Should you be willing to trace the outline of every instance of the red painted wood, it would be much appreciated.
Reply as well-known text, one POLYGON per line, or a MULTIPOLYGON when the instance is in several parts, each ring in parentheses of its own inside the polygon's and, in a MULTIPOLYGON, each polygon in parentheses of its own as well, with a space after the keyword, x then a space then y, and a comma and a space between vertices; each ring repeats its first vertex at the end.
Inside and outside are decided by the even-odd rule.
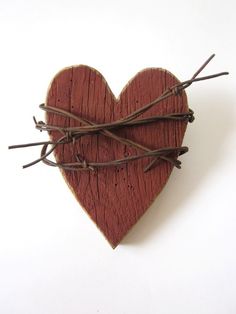
MULTIPOLYGON (((167 162, 163 161, 157 166, 145 174, 143 170, 151 159, 141 159, 122 166, 99 169, 93 172, 89 171, 62 171, 64 177, 79 202, 106 237, 113 248, 117 245, 128 231, 145 212, 164 186, 171 173, 173 167, 167 162)), ((179 82, 172 74, 165 70, 154 68, 144 70, 135 76, 122 91, 119 98, 115 98, 102 75, 95 69, 82 65, 65 69, 58 73, 53 80, 48 92, 46 104, 64 109, 94 122, 101 123, 113 121, 121 118, 157 98, 163 91, 179 82)), ((105 161, 122 158, 142 151, 121 144, 102 135, 83 136, 75 145, 69 144, 58 146, 55 151, 56 161, 61 162, 76 162, 75 156, 78 153, 85 157, 87 161, 105 161)), ((181 146, 187 123, 182 121, 165 121, 143 126, 138 126, 115 131, 119 135, 129 138, 152 149, 181 146)), ((179 112, 187 112, 188 108, 186 95, 184 91, 181 95, 171 97, 155 106, 149 111, 144 113, 141 117, 179 112)), ((66 127, 79 125, 79 123, 51 113, 47 113, 47 123, 66 127)), ((58 139, 58 134, 52 131, 51 136, 54 140, 58 139)))

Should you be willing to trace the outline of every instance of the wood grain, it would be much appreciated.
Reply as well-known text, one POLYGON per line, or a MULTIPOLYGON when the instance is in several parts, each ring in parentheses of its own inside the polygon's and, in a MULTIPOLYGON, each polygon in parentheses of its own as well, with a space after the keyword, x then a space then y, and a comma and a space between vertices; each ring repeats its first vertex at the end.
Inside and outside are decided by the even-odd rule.
MULTIPOLYGON (((145 173, 143 170, 152 159, 148 158, 131 162, 123 166, 102 168, 95 171, 62 171, 64 177, 79 202, 109 241, 114 249, 124 236, 145 212, 164 186, 170 175, 173 167, 170 163, 163 161, 153 169, 145 173)), ((55 76, 49 88, 45 105, 54 106, 69 111, 93 122, 99 123, 110 122, 123 117, 157 98, 168 88, 179 82, 170 72, 157 68, 146 69, 138 73, 127 85, 121 93, 118 99, 115 98, 103 76, 96 70, 87 66, 81 65, 64 69, 55 76)), ((55 151, 56 162, 76 162, 75 154, 83 155, 88 161, 105 161, 122 158, 142 152, 141 151, 124 145, 104 136, 104 135, 85 136, 77 141, 75 145, 69 144, 58 146, 55 151)), ((187 123, 182 121, 164 121, 142 126, 137 126, 114 131, 119 135, 135 141, 151 149, 181 146, 187 123)), ((142 118, 154 115, 162 115, 175 112, 180 113, 188 111, 187 98, 184 90, 181 95, 170 97, 142 115, 142 118)), ((68 118, 63 117, 47 112, 47 123, 62 126, 75 126, 80 124, 68 118)), ((50 135, 54 141, 59 138, 59 134, 52 131, 50 135)))

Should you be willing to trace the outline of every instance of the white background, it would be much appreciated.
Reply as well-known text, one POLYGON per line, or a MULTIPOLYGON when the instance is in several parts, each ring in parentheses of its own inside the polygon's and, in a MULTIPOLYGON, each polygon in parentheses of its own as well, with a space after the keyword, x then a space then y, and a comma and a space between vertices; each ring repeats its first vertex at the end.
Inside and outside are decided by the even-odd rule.
POLYGON ((98 313, 111 314, 236 314, 236 308, 236 170, 236 115, 235 72, 236 68, 235 21, 235 1, 204 0, 154 1, 123 0, 113 1, 70 0, 64 1, 0 0, 0 47, 1 165, 0 232, 0 314, 7 314, 93 314, 98 313), (137 71, 150 66, 167 68, 181 80, 188 79, 194 72, 212 53, 216 53, 216 57, 202 74, 209 74, 229 70, 230 76, 194 84, 187 90, 190 107, 195 111, 196 121, 188 127, 184 142, 191 150, 181 158, 183 165, 182 170, 174 170, 170 179, 164 190, 148 211, 117 248, 113 250, 80 207, 69 190, 57 169, 49 168, 41 164, 23 171, 21 165, 38 157, 39 148, 7 151, 7 145, 46 139, 48 135, 39 133, 33 128, 32 116, 42 119, 43 115, 36 106, 45 100, 48 85, 53 76, 63 67, 81 63, 93 66, 103 73, 114 93, 118 95, 124 85, 137 71))

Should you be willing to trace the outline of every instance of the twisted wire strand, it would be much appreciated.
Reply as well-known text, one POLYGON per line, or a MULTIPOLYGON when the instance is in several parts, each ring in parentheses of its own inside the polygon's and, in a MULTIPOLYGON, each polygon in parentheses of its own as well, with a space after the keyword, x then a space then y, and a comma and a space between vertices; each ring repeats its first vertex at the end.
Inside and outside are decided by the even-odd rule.
POLYGON ((60 132, 62 136, 55 142, 51 141, 47 141, 9 146, 9 149, 42 145, 41 154, 39 158, 23 166, 23 168, 29 167, 41 161, 48 165, 61 168, 65 170, 93 170, 97 168, 115 166, 137 160, 143 158, 153 157, 154 159, 145 167, 144 171, 148 171, 161 159, 170 163, 177 168, 181 168, 181 163, 177 158, 188 151, 188 147, 175 147, 163 148, 156 150, 152 150, 134 141, 117 135, 112 131, 126 127, 134 127, 140 125, 146 125, 152 123, 171 120, 177 121, 194 122, 194 113, 190 108, 188 112, 182 113, 175 113, 159 116, 154 116, 141 119, 136 119, 141 115, 159 103, 172 95, 177 96, 185 89, 195 82, 206 80, 229 74, 228 72, 222 72, 215 74, 197 78, 197 77, 215 55, 211 55, 205 62, 195 73, 192 78, 168 88, 156 99, 128 115, 118 120, 108 123, 98 124, 59 108, 42 104, 38 107, 47 112, 63 116, 72 119, 81 123, 81 126, 69 127, 64 127, 46 124, 42 121, 38 121, 33 117, 36 129, 49 132, 54 131, 60 132), (70 163, 57 163, 46 158, 56 149, 57 145, 73 143, 84 135, 102 134, 125 145, 137 148, 143 151, 143 153, 131 156, 121 159, 117 159, 104 162, 89 162, 83 157, 79 155, 75 156, 76 162, 70 163), (52 145, 50 149, 47 146, 52 145))

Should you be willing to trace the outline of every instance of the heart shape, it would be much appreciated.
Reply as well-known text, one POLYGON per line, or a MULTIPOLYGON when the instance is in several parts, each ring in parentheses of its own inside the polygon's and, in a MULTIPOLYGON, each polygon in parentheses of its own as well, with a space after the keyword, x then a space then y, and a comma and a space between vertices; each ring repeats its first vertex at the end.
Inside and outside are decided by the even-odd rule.
MULTIPOLYGON (((125 235, 144 213, 165 185, 173 169, 173 165, 166 161, 162 161, 148 172, 143 170, 152 159, 149 157, 130 162, 122 166, 100 168, 93 171, 72 171, 61 169, 63 176, 77 199, 105 236, 114 249, 125 235)), ((46 106, 51 106, 65 110, 95 123, 102 123, 114 121, 124 117, 147 104, 157 98, 166 90, 179 82, 176 77, 166 70, 155 68, 146 69, 138 73, 126 86, 117 100, 103 77, 96 69, 82 65, 64 69, 55 76, 49 88, 46 101, 46 106)), ((129 147, 101 134, 95 134, 87 136, 83 136, 74 143, 58 145, 54 151, 57 163, 70 162, 75 162, 75 155, 86 156, 86 160, 104 162, 110 160, 119 159, 138 154, 139 150, 133 147, 129 147)), ((179 121, 167 120, 151 124, 119 129, 113 133, 139 143, 153 150, 166 147, 180 147, 182 143, 187 124, 187 121, 179 121)), ((186 94, 184 90, 180 94, 169 97, 142 114, 142 118, 173 113, 187 113, 188 109, 186 94)), ((79 122, 47 111, 46 116, 48 124, 64 127, 81 125, 79 122)), ((60 137, 57 131, 51 131, 50 136, 54 142, 60 137)))

